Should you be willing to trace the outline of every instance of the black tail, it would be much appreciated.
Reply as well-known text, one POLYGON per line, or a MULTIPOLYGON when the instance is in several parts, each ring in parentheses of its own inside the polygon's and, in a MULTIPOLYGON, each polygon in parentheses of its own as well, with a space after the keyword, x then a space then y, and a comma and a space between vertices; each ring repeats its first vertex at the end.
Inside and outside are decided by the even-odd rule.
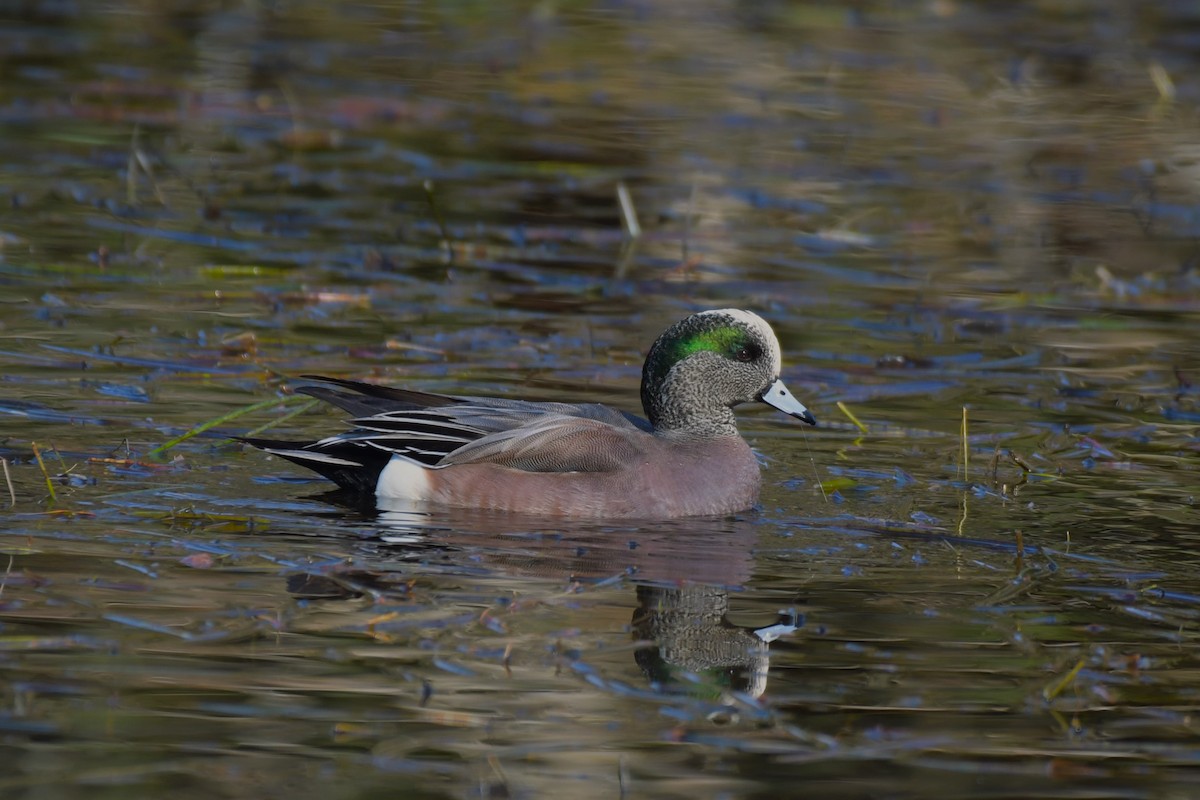
MULTIPOLYGON (((302 442, 243 437, 234 438, 313 470, 351 492, 374 493, 379 476, 393 455, 391 451, 358 440, 333 437, 316 442, 302 442)), ((349 380, 310 375, 304 377, 327 385, 306 385, 298 387, 296 391, 323 400, 357 417, 364 418, 387 412, 413 411, 456 405, 465 401, 458 398, 349 380)))
POLYGON ((310 469, 350 491, 374 494, 379 475, 390 460, 391 453, 366 445, 344 442, 334 442, 315 450, 314 443, 246 437, 233 437, 236 439, 310 469))

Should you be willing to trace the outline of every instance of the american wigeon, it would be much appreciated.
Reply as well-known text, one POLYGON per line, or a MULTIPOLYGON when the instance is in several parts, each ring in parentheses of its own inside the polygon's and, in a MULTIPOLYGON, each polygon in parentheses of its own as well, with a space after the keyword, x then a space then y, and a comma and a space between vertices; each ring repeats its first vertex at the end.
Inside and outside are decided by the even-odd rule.
POLYGON ((324 400, 352 414, 352 430, 309 443, 246 438, 247 443, 308 467, 348 489, 373 493, 381 504, 426 503, 547 515, 598 518, 661 518, 724 514, 747 509, 757 501, 761 481, 758 461, 738 432, 732 407, 758 400, 812 425, 816 420, 780 381, 780 344, 768 324, 755 313, 727 308, 696 313, 671 326, 652 344, 643 368, 640 398, 649 421, 598 403, 573 404, 440 395, 346 380, 312 377, 328 385, 305 386, 297 390, 324 400))

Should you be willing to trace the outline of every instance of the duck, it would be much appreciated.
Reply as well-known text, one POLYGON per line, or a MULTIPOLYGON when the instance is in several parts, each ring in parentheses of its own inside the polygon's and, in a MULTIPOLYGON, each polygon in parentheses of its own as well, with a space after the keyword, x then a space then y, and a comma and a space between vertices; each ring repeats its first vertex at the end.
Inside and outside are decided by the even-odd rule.
POLYGON ((812 426, 817 424, 813 414, 787 388, 781 378, 781 347, 766 320, 751 311, 730 308, 699 311, 671 325, 652 343, 643 365, 640 392, 645 418, 603 404, 553 402, 437 394, 346 379, 306 375, 314 383, 296 389, 348 412, 350 429, 308 443, 239 436, 251 446, 309 468, 356 495, 373 496, 381 509, 452 507, 581 519, 663 519, 734 514, 752 509, 758 501, 762 476, 757 456, 738 431, 733 407, 759 401, 812 426))

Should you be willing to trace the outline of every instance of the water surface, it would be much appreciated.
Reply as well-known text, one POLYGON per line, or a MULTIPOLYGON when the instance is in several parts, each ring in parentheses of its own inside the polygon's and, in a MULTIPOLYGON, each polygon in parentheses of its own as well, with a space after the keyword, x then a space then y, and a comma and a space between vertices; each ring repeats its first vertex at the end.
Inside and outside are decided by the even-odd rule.
POLYGON ((1197 763, 1197 379, 1199 368, 1195 114, 1199 20, 1186 3, 858 4, 852 12, 803 3, 476 3, 213 4, 128 2, 21 4, 0 29, 0 353, 0 452, 8 461, 14 502, 0 514, 0 794, 16 797, 410 796, 735 797, 1189 797, 1197 763), (449 392, 601 401, 635 409, 642 353, 664 326, 699 308, 754 308, 780 333, 787 382, 824 423, 813 431, 764 408, 741 413, 742 430, 766 463, 761 507, 729 518, 607 525, 456 512, 378 513, 328 503, 323 481, 226 438, 272 422, 271 435, 318 436, 341 425, 338 412, 315 408, 286 419, 300 374, 330 374, 449 392), (266 403, 156 454, 194 425, 266 403))

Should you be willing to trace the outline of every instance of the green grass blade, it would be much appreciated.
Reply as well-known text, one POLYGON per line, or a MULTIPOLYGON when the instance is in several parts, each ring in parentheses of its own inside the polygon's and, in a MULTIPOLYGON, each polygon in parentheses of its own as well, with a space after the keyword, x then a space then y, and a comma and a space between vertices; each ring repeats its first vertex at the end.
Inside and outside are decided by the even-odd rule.
MULTIPOLYGON (((284 398, 272 398, 237 409, 219 417, 207 421, 200 424, 149 452, 146 457, 153 457, 161 455, 181 443, 212 428, 233 420, 250 413, 281 405, 288 405, 307 400, 306 406, 316 401, 298 395, 294 395, 284 398)), ((268 425, 255 430, 261 430, 268 425)), ((270 424, 277 424, 278 420, 270 424)))

